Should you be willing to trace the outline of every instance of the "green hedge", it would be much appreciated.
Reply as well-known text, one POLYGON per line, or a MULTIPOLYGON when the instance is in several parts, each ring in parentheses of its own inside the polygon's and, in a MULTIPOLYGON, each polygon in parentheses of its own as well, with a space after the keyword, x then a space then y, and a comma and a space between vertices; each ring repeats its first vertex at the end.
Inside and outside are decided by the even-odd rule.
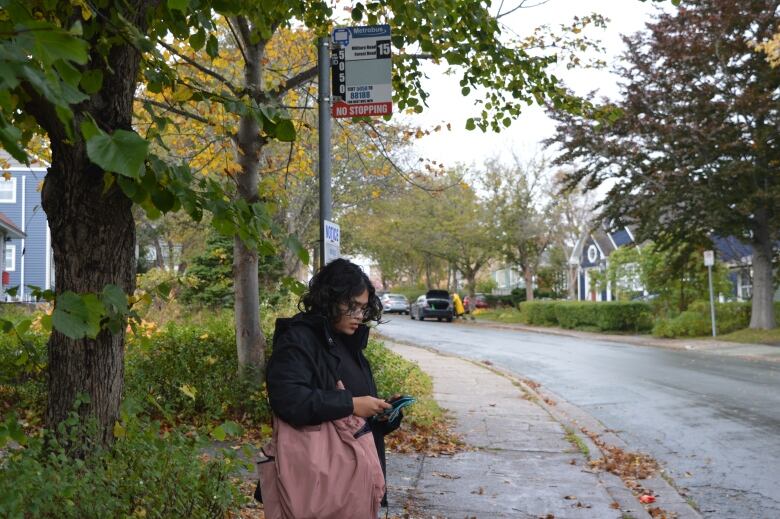
POLYGON ((142 340, 129 336, 127 345, 125 395, 145 404, 145 411, 156 417, 169 419, 173 421, 200 424, 231 419, 247 424, 258 424, 266 422, 270 416, 263 387, 251 387, 236 376, 238 369, 234 326, 231 314, 227 312, 208 321, 197 324, 168 324, 148 339, 142 340))
POLYGON ((544 301, 532 301, 530 302, 523 302, 518 305, 520 311, 523 319, 528 325, 553 326, 558 324, 557 318, 555 314, 555 306, 562 302, 544 301))
MULTIPOLYGON (((175 517, 205 519, 227 517, 243 500, 239 490, 231 481, 241 466, 232 452, 224 452, 226 457, 204 462, 200 457, 209 439, 193 430, 175 429, 162 431, 159 422, 150 422, 125 414, 114 430, 117 439, 112 447, 85 446, 83 456, 73 457, 50 435, 24 437, 14 434, 26 447, 6 449, 0 461, 0 488, 6 489, 0 496, 0 517, 19 519, 30 518, 73 519, 130 518, 165 519, 175 517)), ((84 435, 74 427, 78 419, 70 418, 70 433, 64 432, 65 437, 80 444, 84 435)), ((19 425, 10 417, 0 428, 19 430, 19 425)), ((67 422, 59 430, 67 431, 67 422)))
POLYGON ((520 310, 524 317, 525 322, 532 325, 553 326, 557 325, 569 329, 596 329, 600 331, 645 331, 650 330, 652 323, 652 311, 650 305, 644 302, 581 302, 559 301, 533 301, 519 304, 520 310))
MULTIPOLYGON (((711 316, 709 302, 702 301, 692 303, 687 310, 674 317, 657 320, 652 332, 654 336, 670 338, 679 337, 694 337, 711 335, 711 316)), ((751 312, 751 302, 733 302, 731 303, 716 303, 715 307, 716 317, 716 325, 718 334, 725 334, 749 327, 751 312)), ((775 319, 780 323, 780 302, 774 302, 775 319)))

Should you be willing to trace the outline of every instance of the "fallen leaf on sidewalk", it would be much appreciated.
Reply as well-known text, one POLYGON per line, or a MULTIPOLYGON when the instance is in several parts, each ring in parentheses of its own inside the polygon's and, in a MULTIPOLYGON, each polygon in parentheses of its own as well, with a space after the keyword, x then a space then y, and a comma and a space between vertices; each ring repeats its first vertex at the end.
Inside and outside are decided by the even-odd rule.
POLYGON ((484 495, 484 489, 483 487, 480 487, 476 490, 474 490, 470 493, 474 494, 479 495, 484 495))
POLYGON ((442 478, 455 480, 456 479, 460 479, 461 476, 458 476, 444 473, 440 472, 433 472, 432 475, 435 476, 442 477, 442 478))
POLYGON ((482 363, 489 366, 491 366, 494 364, 489 360, 482 360, 482 363))
POLYGON ((655 502, 655 497, 651 495, 647 494, 645 494, 639 497, 639 501, 644 504, 649 504, 655 502))
POLYGON ((576 500, 577 498, 576 496, 572 495, 568 495, 564 497, 564 499, 569 500, 576 500))
POLYGON ((610 508, 615 509, 620 509, 620 505, 618 502, 614 501, 610 504, 610 508))

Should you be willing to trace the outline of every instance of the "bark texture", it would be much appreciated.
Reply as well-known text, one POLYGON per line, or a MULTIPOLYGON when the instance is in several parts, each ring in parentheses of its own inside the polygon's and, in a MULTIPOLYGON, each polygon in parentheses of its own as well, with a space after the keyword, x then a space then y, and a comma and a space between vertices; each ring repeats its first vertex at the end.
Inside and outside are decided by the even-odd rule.
POLYGON ((772 241, 768 223, 762 222, 760 217, 753 245, 753 289, 750 328, 759 329, 770 329, 776 326, 773 301, 774 291, 774 281, 772 260, 773 252, 772 241))
MULTIPOLYGON (((237 235, 234 239, 234 276, 235 298, 234 302, 237 356, 240 376, 246 378, 259 385, 264 378, 264 357, 266 340, 260 326, 259 299, 258 251, 246 245, 237 235)), ((239 160, 241 171, 236 180, 238 197, 250 204, 259 202, 258 190, 260 157, 266 141, 260 134, 260 129, 255 119, 249 115, 241 118, 238 135, 236 139, 239 150, 239 160)), ((244 73, 245 86, 249 92, 259 92, 262 84, 262 69, 263 43, 253 44, 246 20, 238 18, 233 21, 239 29, 246 58, 244 73)))
MULTIPOLYGON (((135 286, 135 228, 131 202, 116 185, 104 193, 103 170, 90 162, 82 140, 68 139, 52 108, 40 103, 31 110, 50 136, 52 144, 52 164, 47 173, 42 192, 42 205, 50 225, 55 271, 56 292, 72 291, 78 293, 101 292, 107 284, 114 284, 131 294, 135 286)), ((124 375, 124 330, 115 335, 103 330, 95 339, 72 340, 55 330, 49 340, 47 427, 54 429, 74 408, 74 401, 79 394, 87 395, 90 401, 78 409, 80 415, 97 418, 99 440, 107 444, 113 440, 113 426, 119 414, 124 375)), ((107 60, 97 54, 92 56, 92 63, 111 63, 104 70, 103 88, 75 112, 77 121, 89 112, 102 130, 110 133, 118 129, 130 130, 134 96, 140 56, 130 45, 113 47, 107 60)))

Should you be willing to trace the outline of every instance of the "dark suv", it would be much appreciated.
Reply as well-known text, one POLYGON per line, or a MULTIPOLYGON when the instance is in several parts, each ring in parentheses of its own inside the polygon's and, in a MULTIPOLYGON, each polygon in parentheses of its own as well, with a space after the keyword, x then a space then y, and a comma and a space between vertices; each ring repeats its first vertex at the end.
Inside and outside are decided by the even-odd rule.
POLYGON ((453 321, 453 309, 449 294, 446 290, 429 290, 426 294, 419 296, 417 300, 411 305, 410 314, 411 319, 418 319, 422 321, 427 318, 435 318, 439 321, 446 319, 448 323, 453 321))

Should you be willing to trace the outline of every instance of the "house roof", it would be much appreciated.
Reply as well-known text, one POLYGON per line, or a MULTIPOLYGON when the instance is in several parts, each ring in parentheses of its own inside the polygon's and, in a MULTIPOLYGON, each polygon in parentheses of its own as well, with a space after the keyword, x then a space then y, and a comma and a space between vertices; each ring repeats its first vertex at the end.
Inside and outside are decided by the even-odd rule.
POLYGON ((716 256, 720 261, 729 262, 740 262, 743 260, 748 260, 752 256, 753 250, 751 246, 742 242, 733 236, 723 237, 713 235, 712 238, 713 245, 717 252, 716 256))
POLYGON ((13 223, 8 216, 1 212, 0 213, 0 229, 3 230, 6 235, 12 238, 20 239, 26 237, 26 234, 13 223))

